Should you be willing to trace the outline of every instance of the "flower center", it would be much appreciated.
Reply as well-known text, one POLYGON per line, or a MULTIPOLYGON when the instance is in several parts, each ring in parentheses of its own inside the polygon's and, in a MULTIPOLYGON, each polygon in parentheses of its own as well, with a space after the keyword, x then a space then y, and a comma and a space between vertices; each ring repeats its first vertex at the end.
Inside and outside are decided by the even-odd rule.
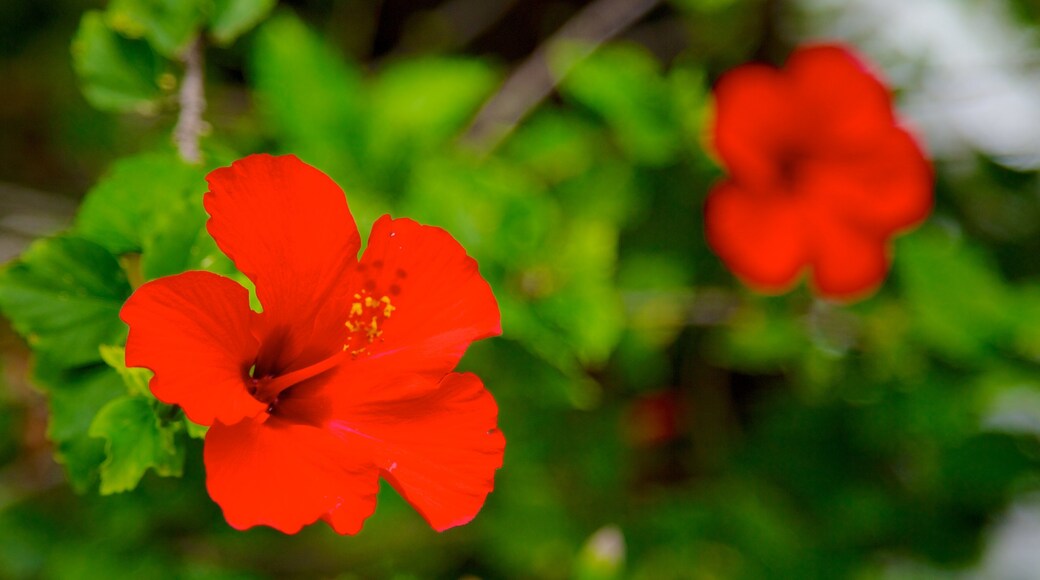
POLYGON ((798 172, 798 161, 795 155, 788 153, 780 157, 778 164, 778 175, 780 180, 786 185, 792 184, 797 180, 798 172))
MULTIPOLYGON (((370 346, 377 341, 382 341, 383 326, 396 309, 390 296, 400 294, 400 288, 396 283, 389 286, 389 296, 375 292, 376 284, 373 280, 368 280, 363 289, 353 295, 347 319, 344 323, 348 331, 342 349, 322 360, 310 365, 285 374, 269 374, 256 365, 250 370, 247 385, 248 392, 256 399, 269 405, 267 413, 274 413, 282 393, 294 385, 319 375, 338 365, 347 357, 355 358, 370 354, 370 346)), ((399 270, 397 278, 403 278, 406 274, 399 270)))
POLYGON ((340 352, 309 366, 279 376, 251 377, 248 387, 251 395, 258 400, 269 404, 268 412, 271 413, 278 402, 279 396, 283 391, 296 384, 316 376, 332 368, 341 362, 345 353, 340 352))
POLYGON ((372 294, 370 290, 366 289, 354 294, 348 318, 345 324, 349 332, 347 339, 342 350, 355 358, 369 353, 368 349, 371 344, 377 341, 382 341, 382 326, 396 309, 389 296, 384 295, 377 299, 372 294))

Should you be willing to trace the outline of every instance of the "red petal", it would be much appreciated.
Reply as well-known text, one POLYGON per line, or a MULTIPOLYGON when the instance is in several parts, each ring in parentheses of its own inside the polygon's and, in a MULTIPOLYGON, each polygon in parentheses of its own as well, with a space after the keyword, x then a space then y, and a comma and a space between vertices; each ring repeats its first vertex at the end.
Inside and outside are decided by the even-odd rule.
POLYGON ((884 281, 888 268, 887 246, 883 239, 875 237, 869 233, 837 223, 832 219, 820 219, 814 230, 816 237, 816 250, 813 262, 813 285, 822 297, 845 301, 859 299, 872 292, 884 281))
POLYGON ((450 234, 439 228, 421 225, 410 219, 391 219, 385 215, 375 223, 359 267, 350 284, 358 292, 377 300, 385 296, 393 308, 390 317, 379 316, 379 336, 365 348, 372 358, 384 358, 379 364, 394 368, 396 372, 428 372, 439 378, 453 369, 471 342, 501 333, 499 308, 490 287, 480 274, 476 263, 450 234))
POLYGON ((296 533, 304 526, 324 517, 340 534, 353 534, 359 532, 364 520, 374 511, 378 486, 377 472, 346 440, 326 430, 306 425, 293 424, 273 417, 264 422, 244 421, 232 426, 216 423, 207 433, 204 452, 207 475, 207 488, 212 499, 220 505, 229 524, 238 529, 267 525, 285 533, 296 533))
POLYGON ((494 472, 502 465, 505 438, 497 428, 497 405, 476 375, 451 373, 433 389, 422 386, 410 397, 357 400, 347 403, 342 416, 330 423, 330 427, 350 438, 353 445, 364 447, 385 478, 418 510, 432 527, 439 531, 467 523, 474 518, 494 486, 494 472))
POLYGON ((809 260, 808 242, 800 207, 796 199, 780 195, 751 193, 739 187, 731 181, 725 181, 716 185, 709 194, 705 209, 706 236, 710 245, 732 272, 752 286, 767 292, 782 291, 792 284, 809 260))
POLYGON ((264 374, 282 374, 324 358, 342 346, 338 342, 344 316, 337 311, 344 301, 331 298, 342 291, 341 278, 355 265, 360 238, 342 191, 328 176, 293 156, 252 155, 211 173, 207 178, 210 188, 204 199, 206 209, 212 215, 206 227, 220 247, 255 284, 264 311, 260 333, 264 338, 260 362, 265 365, 264 374), (315 344, 328 345, 319 351, 303 353, 315 344))
POLYGON ((208 272, 189 272, 152 281, 141 286, 123 306, 119 316, 131 327, 126 348, 126 365, 151 369, 155 374, 150 383, 150 388, 157 398, 167 403, 180 405, 191 420, 207 426, 217 419, 226 423, 233 423, 261 412, 266 406, 250 396, 246 389, 249 368, 256 356, 258 345, 250 330, 250 312, 247 291, 234 281, 208 272))
POLYGON ((837 45, 817 45, 796 50, 790 57, 785 67, 785 75, 791 80, 799 106, 811 121, 811 127, 803 127, 803 131, 811 133, 818 145, 829 150, 842 143, 853 148, 882 139, 895 123, 889 91, 868 69, 866 65, 847 49, 837 45))
POLYGON ((806 172, 805 190, 808 195, 833 208, 837 219, 849 224, 866 228, 884 237, 922 221, 932 209, 932 170, 920 149, 909 133, 899 128, 890 128, 887 137, 872 149, 854 157, 816 164, 812 172, 806 172))
POLYGON ((776 181, 777 152, 786 148, 796 138, 799 130, 789 84, 779 71, 763 65, 745 65, 732 70, 721 77, 714 90, 715 102, 713 133, 714 147, 730 175, 740 182, 755 187, 765 187, 776 181))

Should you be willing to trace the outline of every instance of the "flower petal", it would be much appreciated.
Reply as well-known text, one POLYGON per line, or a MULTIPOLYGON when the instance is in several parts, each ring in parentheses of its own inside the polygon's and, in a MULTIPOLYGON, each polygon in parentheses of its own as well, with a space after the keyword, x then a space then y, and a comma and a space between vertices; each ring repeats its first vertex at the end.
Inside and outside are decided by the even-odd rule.
POLYGON ((716 185, 709 194, 705 208, 706 236, 711 247, 734 273, 755 288, 768 292, 782 291, 795 282, 797 277, 809 260, 808 241, 806 237, 806 228, 797 199, 780 195, 750 193, 730 181, 725 181, 716 185))
POLYGON ((228 426, 218 422, 206 434, 204 457, 207 473, 207 488, 212 499, 221 506, 227 523, 239 530, 259 525, 269 526, 285 533, 296 533, 304 526, 324 517, 340 534, 353 534, 359 532, 364 520, 374 511, 378 486, 377 471, 344 440, 327 430, 307 425, 295 424, 272 417, 265 422, 251 420, 228 426))
POLYGON ((467 523, 474 518, 494 486, 494 473, 502 464, 506 438, 497 428, 497 405, 476 375, 452 373, 443 378, 434 390, 424 387, 414 389, 416 394, 409 397, 351 401, 329 426, 365 449, 386 480, 419 511, 431 526, 439 531, 467 523))
POLYGON ((885 279, 889 265, 886 241, 869 233, 838 223, 831 219, 820 219, 814 230, 816 241, 813 261, 812 283, 820 296, 837 300, 848 301, 862 298, 876 290, 885 279))
POLYGON ((131 327, 126 347, 126 366, 150 368, 155 374, 150 383, 150 388, 157 398, 167 403, 180 405, 191 420, 208 426, 216 419, 226 423, 233 423, 261 412, 266 406, 250 396, 246 389, 249 369, 257 353, 258 345, 250 330, 250 312, 247 291, 235 281, 207 272, 189 272, 152 281, 141 286, 123 306, 119 316, 131 327))
POLYGON ((832 206, 836 215, 846 223, 871 230, 880 235, 889 235, 922 221, 930 212, 933 200, 932 189, 933 179, 930 165, 911 135, 901 128, 893 127, 879 146, 852 157, 815 164, 813 170, 806 172, 805 188, 806 194, 819 200, 820 204, 832 206))
POLYGON ((739 67, 722 76, 714 88, 715 104, 713 123, 713 145, 727 171, 737 181, 756 187, 768 186, 777 180, 777 152, 785 148, 799 133, 789 83, 779 71, 763 65, 752 64, 739 67))
MULTIPOLYGON (((428 372, 438 379, 453 369, 471 342, 501 333, 500 315, 497 303, 489 285, 480 274, 476 263, 450 234, 439 228, 421 225, 410 219, 393 219, 385 215, 374 224, 369 242, 350 286, 380 304, 377 308, 379 333, 366 348, 369 358, 386 359, 377 364, 393 367, 397 373, 412 372, 428 372), (378 302, 385 295, 387 303, 378 302), (382 304, 393 307, 389 311, 382 304)), ((358 323, 369 323, 368 315, 358 323)))
POLYGON ((789 57, 783 73, 791 82, 800 110, 805 111, 812 125, 801 128, 811 134, 818 145, 828 149, 844 144, 854 147, 874 144, 878 139, 882 139, 895 122, 889 91, 864 63, 841 45, 816 45, 798 49, 789 57))
POLYGON ((342 301, 331 298, 341 291, 341 279, 356 263, 360 237, 342 191, 327 175, 292 156, 252 155, 211 173, 207 178, 210 188, 203 201, 211 217, 206 227, 220 247, 255 284, 258 297, 263 307, 261 336, 265 337, 260 362, 265 365, 264 374, 281 374, 328 356, 332 351, 301 354, 313 344, 329 342, 329 349, 341 348, 335 341, 312 340, 312 335, 338 332, 342 327, 342 317, 337 313, 325 314, 321 310, 341 308, 342 301))

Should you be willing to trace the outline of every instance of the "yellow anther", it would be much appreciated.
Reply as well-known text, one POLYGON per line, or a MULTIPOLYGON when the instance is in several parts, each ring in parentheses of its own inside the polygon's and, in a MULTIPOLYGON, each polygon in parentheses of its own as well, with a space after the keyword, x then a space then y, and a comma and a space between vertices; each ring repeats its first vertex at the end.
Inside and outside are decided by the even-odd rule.
POLYGON ((360 355, 364 354, 368 354, 367 348, 365 347, 361 347, 363 348, 356 349, 351 351, 350 353, 352 357, 352 358, 356 358, 360 355))
POLYGON ((379 302, 385 305, 383 311, 383 315, 385 318, 389 318, 394 310, 397 308, 393 306, 389 297, 384 295, 379 302))
POLYGON ((377 317, 373 316, 369 325, 366 331, 366 336, 370 342, 382 334, 378 327, 378 322, 377 317))
POLYGON ((391 316, 392 312, 397 309, 392 303, 390 296, 384 295, 377 299, 372 296, 368 290, 354 294, 355 301, 351 304, 349 319, 345 322, 345 326, 351 334, 343 348, 354 357, 371 354, 365 344, 371 344, 381 337, 383 332, 380 328, 380 323, 391 316), (368 318, 368 322, 362 321, 368 318))

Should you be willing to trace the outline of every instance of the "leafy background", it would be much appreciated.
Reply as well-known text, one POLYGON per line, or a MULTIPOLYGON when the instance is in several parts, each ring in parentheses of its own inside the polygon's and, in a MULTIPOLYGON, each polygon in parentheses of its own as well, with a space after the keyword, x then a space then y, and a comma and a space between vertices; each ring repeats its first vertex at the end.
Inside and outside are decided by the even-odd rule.
MULTIPOLYGON (((886 2, 691 0, 595 3, 611 17, 641 3, 650 11, 592 52, 586 42, 546 42, 555 30, 590 9, 585 2, 557 0, 292 1, 258 0, 17 0, 0 4, 0 260, 0 307, 8 323, 0 332, 0 578, 510 577, 583 578, 941 577, 964 574, 1027 579, 1040 565, 1023 557, 1040 545, 1036 493, 1040 482, 1040 185, 1034 165, 997 147, 951 148, 949 136, 927 133, 938 176, 935 214, 919 229, 894 243, 895 268, 880 293, 852 307, 815 300, 804 287, 779 297, 757 296, 737 283, 705 246, 700 207, 719 170, 702 146, 712 83, 722 71, 752 59, 778 63, 799 40, 822 33, 858 40, 847 25, 857 6, 879 10, 886 2), (497 399, 509 449, 494 492, 473 524, 438 535, 388 487, 361 535, 341 538, 319 524, 291 537, 266 529, 233 531, 205 494, 200 429, 149 396, 146 372, 121 365, 126 330, 116 313, 133 288, 149 279, 196 268, 241 278, 205 232, 201 200, 207 171, 254 151, 291 152, 325 171, 344 187, 362 233, 384 212, 446 227, 477 258, 502 307, 505 336, 474 345, 461 366, 480 374, 497 399), (550 94, 508 134, 483 139, 470 123, 513 71, 540 46, 556 81, 550 94), (200 35, 205 39, 206 122, 201 165, 185 164, 171 141, 184 69, 179 55, 200 35)), ((864 40, 907 104, 924 94, 920 80, 944 55, 908 51, 864 40)), ((1025 3, 944 3, 951 14, 980 10, 1015 34, 986 40, 1024 50, 1040 63, 1031 33, 1040 13, 1025 3)), ((907 7, 887 2, 896 17, 957 36, 953 20, 926 24, 907 7)), ((937 100, 924 113, 942 113, 937 100)))

